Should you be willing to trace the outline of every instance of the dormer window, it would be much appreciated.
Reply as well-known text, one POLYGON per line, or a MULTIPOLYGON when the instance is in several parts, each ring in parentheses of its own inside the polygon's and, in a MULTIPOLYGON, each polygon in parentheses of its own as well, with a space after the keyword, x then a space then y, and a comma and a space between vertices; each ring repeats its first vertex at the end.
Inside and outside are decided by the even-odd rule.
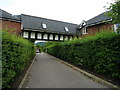
POLYGON ((45 30, 47 27, 48 26, 44 23, 42 23, 42 26, 45 30))
POLYGON ((85 26, 86 25, 86 21, 83 20, 82 22, 82 26, 85 26))
POLYGON ((65 31, 68 32, 69 31, 68 27, 65 27, 65 31))

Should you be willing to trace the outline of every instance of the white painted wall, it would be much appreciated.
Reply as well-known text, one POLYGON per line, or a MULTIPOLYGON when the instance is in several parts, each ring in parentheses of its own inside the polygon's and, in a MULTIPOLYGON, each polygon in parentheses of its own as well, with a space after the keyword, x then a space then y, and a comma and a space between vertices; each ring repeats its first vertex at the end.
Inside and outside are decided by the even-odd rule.
POLYGON ((48 39, 48 34, 44 34, 43 40, 44 39, 48 39))
POLYGON ((40 33, 37 34, 37 39, 42 39, 42 34, 40 33))
POLYGON ((51 34, 49 38, 51 40, 53 40, 53 34, 51 34))
POLYGON ((58 35, 56 35, 55 38, 55 40, 58 40, 58 35))
POLYGON ((28 32, 23 32, 23 36, 24 38, 28 38, 28 32))
POLYGON ((33 32, 31 32, 31 37, 29 38, 35 38, 35 33, 33 32))

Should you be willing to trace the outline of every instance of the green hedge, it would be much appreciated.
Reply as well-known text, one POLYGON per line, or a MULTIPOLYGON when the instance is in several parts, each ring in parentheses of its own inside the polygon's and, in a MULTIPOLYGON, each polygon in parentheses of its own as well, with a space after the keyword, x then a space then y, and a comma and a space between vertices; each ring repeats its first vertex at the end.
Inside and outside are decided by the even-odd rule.
POLYGON ((45 47, 48 49, 48 53, 52 55, 68 62, 73 63, 73 64, 89 70, 105 76, 113 78, 120 81, 120 34, 113 33, 109 32, 102 32, 94 36, 90 36, 83 39, 81 39, 70 41, 60 43, 56 42, 53 43, 45 47))
POLYGON ((14 35, 12 35, 6 32, 2 32, 2 87, 5 88, 7 87, 8 88, 10 87, 10 83, 14 81, 14 79, 25 67, 30 60, 35 54, 35 52, 34 45, 30 42, 29 41, 22 38, 18 37, 14 35))

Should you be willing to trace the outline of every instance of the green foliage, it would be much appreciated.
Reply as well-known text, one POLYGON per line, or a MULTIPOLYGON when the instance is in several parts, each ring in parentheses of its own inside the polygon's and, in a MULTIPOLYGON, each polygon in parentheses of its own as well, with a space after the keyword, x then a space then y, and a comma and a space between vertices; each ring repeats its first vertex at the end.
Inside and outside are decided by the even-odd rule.
POLYGON ((110 5, 109 9, 108 7, 109 12, 106 14, 110 17, 112 17, 113 21, 113 23, 118 24, 116 23, 120 23, 120 1, 119 1, 117 2, 116 2, 110 5))
POLYGON ((41 51, 39 52, 43 52, 43 47, 40 45, 36 45, 36 49, 37 48, 41 51))
POLYGON ((29 41, 22 38, 18 37, 14 35, 12 35, 4 31, 2 31, 2 82, 3 80, 2 85, 3 88, 9 87, 8 88, 10 87, 10 84, 13 80, 14 82, 14 79, 25 67, 31 58, 34 56, 35 52, 34 45, 30 42, 29 41))
POLYGON ((105 31, 107 32, 102 32, 98 34, 95 36, 90 36, 82 39, 78 39, 70 41, 55 43, 50 42, 47 47, 48 49, 48 53, 68 62, 73 63, 73 64, 87 69, 91 71, 93 71, 99 74, 102 74, 115 79, 118 80, 120 80, 120 44, 120 34, 112 33, 113 32, 109 32, 105 31))

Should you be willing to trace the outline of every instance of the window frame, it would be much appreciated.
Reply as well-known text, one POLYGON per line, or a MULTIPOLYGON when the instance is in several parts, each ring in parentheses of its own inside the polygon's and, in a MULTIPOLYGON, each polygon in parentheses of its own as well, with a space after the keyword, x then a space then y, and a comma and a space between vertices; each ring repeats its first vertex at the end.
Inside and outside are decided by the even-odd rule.
POLYGON ((43 29, 47 29, 47 25, 44 23, 42 23, 42 27, 43 29))
POLYGON ((68 27, 65 26, 64 28, 66 32, 70 32, 69 31, 68 27))
POLYGON ((85 25, 82 29, 82 34, 88 34, 87 27, 85 25))

